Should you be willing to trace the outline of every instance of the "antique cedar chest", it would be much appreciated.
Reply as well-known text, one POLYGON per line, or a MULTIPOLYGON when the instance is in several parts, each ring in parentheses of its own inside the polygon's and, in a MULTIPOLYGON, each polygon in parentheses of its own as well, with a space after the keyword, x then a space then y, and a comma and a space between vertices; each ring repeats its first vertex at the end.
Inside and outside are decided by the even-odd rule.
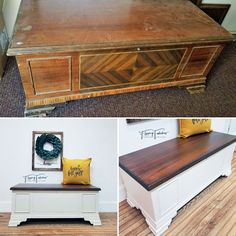
POLYGON ((13 38, 8 51, 8 56, 16 56, 26 97, 26 109, 78 99, 119 93, 175 86, 184 86, 197 91, 204 89, 207 75, 223 48, 225 43, 233 39, 232 35, 187 0, 105 0, 22 0, 16 24, 13 38))

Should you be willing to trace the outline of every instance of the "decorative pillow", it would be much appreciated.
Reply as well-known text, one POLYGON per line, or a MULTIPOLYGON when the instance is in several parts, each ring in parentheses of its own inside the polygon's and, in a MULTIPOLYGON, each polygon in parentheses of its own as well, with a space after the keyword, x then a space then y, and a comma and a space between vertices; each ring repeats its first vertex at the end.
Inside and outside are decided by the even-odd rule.
POLYGON ((185 138, 186 138, 193 135, 203 133, 212 131, 211 128, 211 119, 179 119, 179 136, 185 138))
POLYGON ((91 158, 83 159, 84 160, 76 159, 72 160, 64 158, 63 159, 63 184, 82 184, 86 185, 90 184, 90 164, 92 159, 91 158))

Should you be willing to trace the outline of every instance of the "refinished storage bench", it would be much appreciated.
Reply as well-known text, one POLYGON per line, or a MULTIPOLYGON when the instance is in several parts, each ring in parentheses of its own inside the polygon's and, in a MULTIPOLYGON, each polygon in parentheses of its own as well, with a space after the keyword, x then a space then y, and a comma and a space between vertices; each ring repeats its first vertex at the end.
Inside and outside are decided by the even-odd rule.
POLYGON ((28 219, 39 218, 83 218, 87 221, 94 225, 101 225, 101 223, 98 211, 98 194, 101 189, 90 185, 71 185, 49 184, 19 184, 11 188, 12 192, 12 211, 9 226, 17 226, 28 219))
POLYGON ((177 138, 122 156, 119 158, 120 171, 127 193, 127 201, 131 207, 135 207, 141 210, 152 232, 156 235, 161 235, 167 229, 178 210, 220 176, 229 176, 231 172, 231 162, 236 143, 236 136, 215 132, 197 135, 184 139, 177 138))
POLYGON ((233 40, 233 36, 188 0, 101 0, 97 1, 89 0, 22 0, 13 37, 8 52, 8 56, 16 56, 26 97, 26 115, 32 115, 39 112, 46 112, 49 108, 41 109, 45 106, 84 98, 174 86, 185 86, 192 92, 204 91, 207 75, 226 43, 233 40))

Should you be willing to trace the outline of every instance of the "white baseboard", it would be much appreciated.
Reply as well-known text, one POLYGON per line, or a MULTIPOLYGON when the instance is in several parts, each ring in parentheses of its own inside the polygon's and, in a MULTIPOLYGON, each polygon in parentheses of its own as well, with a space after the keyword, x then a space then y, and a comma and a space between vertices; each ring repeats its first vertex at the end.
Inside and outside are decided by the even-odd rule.
POLYGON ((119 202, 120 202, 124 201, 127 197, 126 191, 124 185, 123 184, 119 186, 119 202))
MULTIPOLYGON (((116 201, 101 201, 99 204, 99 211, 102 212, 117 212, 117 205, 116 201)), ((11 212, 11 201, 0 201, 0 212, 11 212)))

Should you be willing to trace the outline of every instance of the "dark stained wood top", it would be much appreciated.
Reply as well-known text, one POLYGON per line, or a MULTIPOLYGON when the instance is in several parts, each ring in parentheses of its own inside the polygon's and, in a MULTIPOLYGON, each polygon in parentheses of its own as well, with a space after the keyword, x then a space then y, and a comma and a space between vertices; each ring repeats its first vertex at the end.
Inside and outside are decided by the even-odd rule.
POLYGON ((120 167, 131 176, 145 188, 149 191, 153 189, 168 180, 199 162, 203 160, 236 141, 236 136, 215 132, 196 135, 185 139, 177 138, 140 150, 120 157, 119 162, 120 167))
POLYGON ((19 190, 42 191, 100 191, 101 189, 97 187, 95 187, 91 185, 72 185, 54 184, 19 184, 10 188, 10 190, 19 190))
POLYGON ((108 0, 59 0, 22 0, 13 38, 7 55, 31 53, 63 51, 73 51, 78 50, 114 48, 125 47, 162 45, 183 44, 196 42, 229 41, 233 39, 232 35, 214 21, 188 0, 108 0))

